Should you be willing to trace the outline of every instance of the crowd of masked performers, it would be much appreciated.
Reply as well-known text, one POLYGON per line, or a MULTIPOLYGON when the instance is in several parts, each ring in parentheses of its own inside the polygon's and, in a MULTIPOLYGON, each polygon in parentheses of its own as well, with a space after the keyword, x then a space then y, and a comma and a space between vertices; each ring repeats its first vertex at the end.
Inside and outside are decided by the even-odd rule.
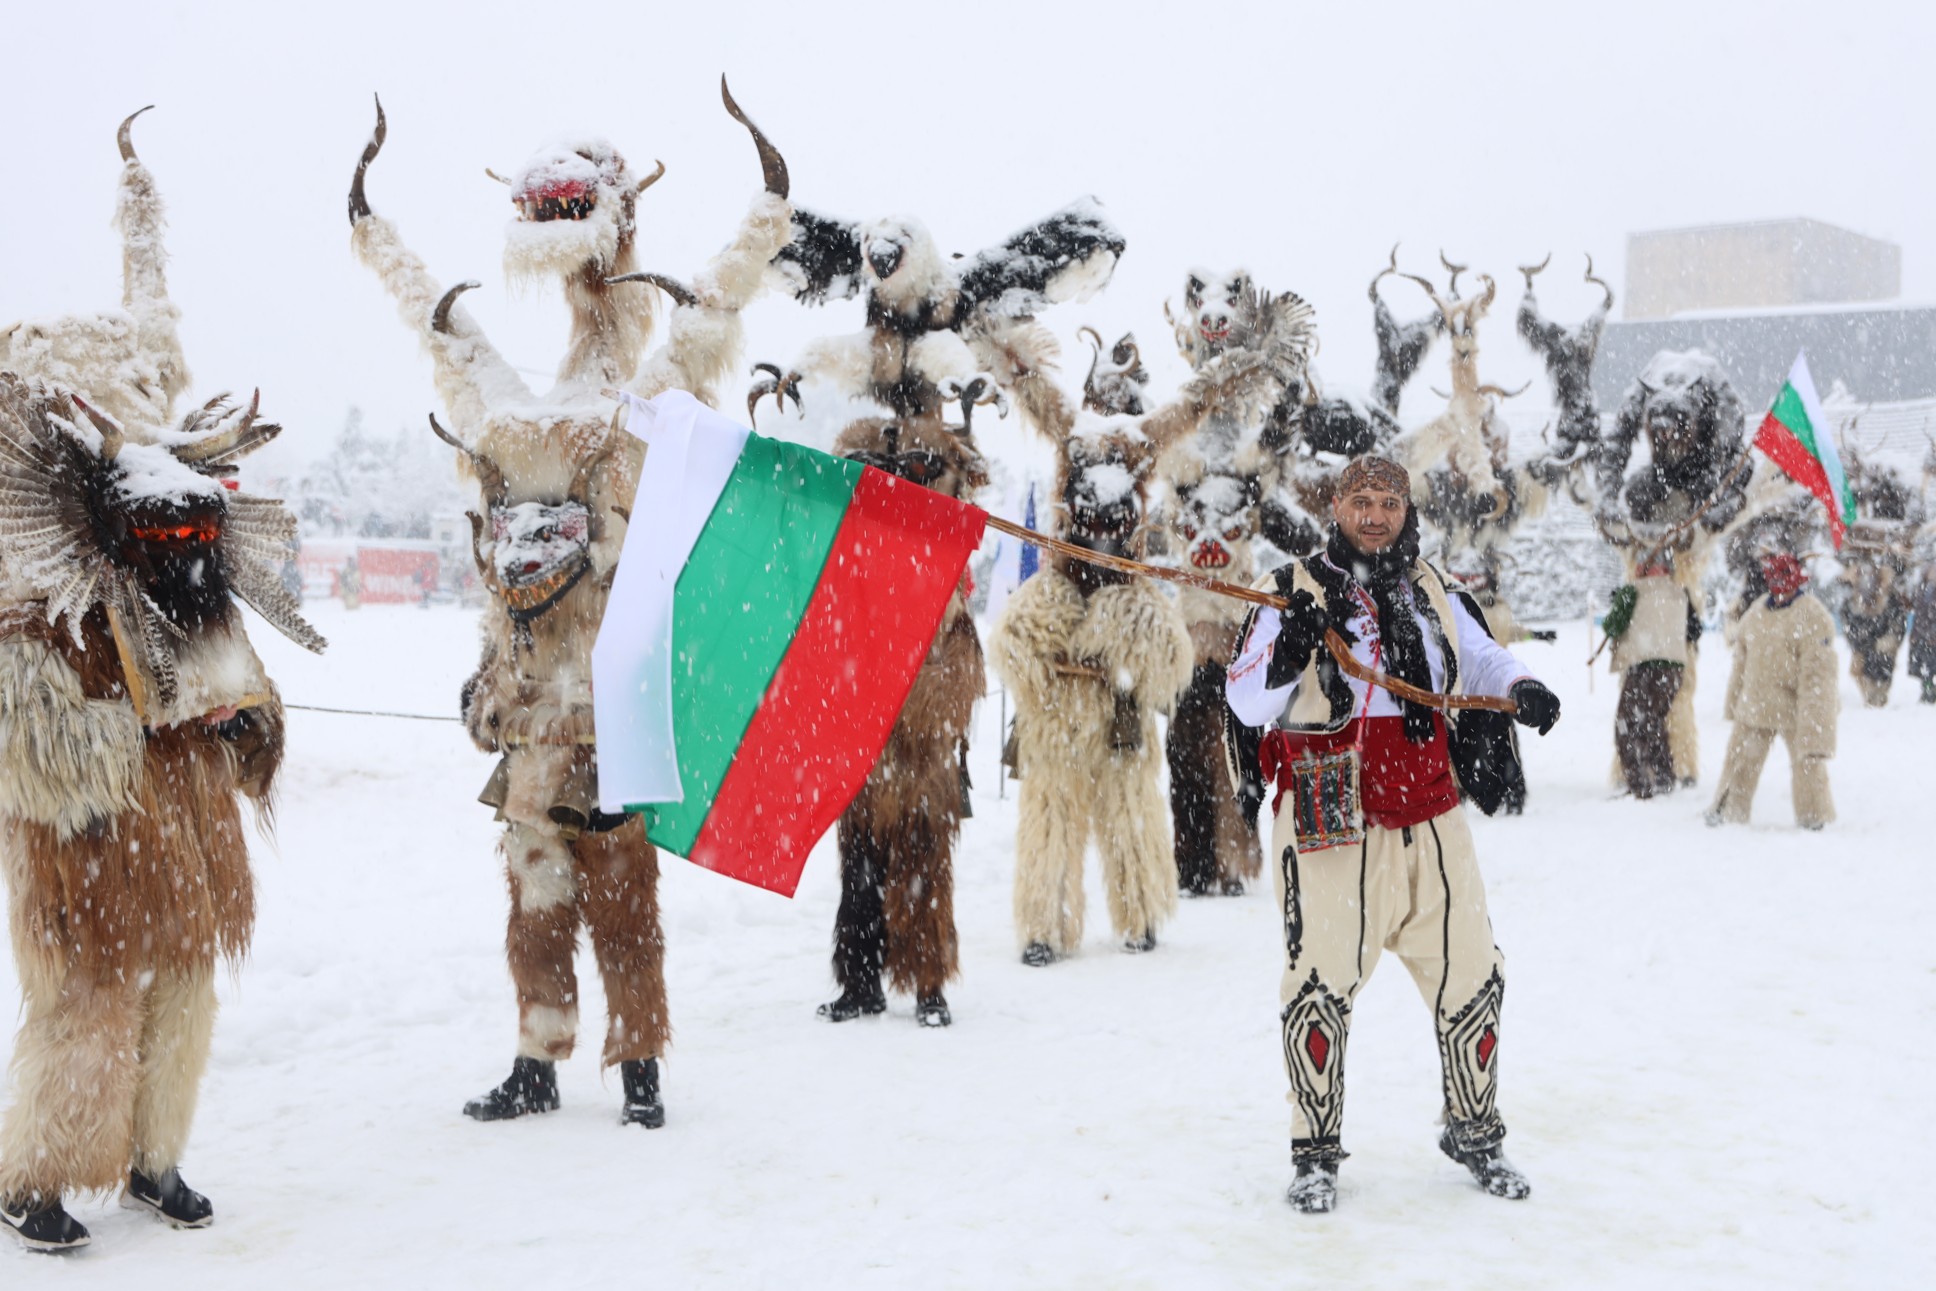
MULTIPOLYGON (((1603 624, 1621 674, 1617 772, 1638 799, 1695 779, 1691 700, 1710 557, 1721 549, 1741 595, 1730 611, 1732 739, 1710 820, 1742 821, 1775 735, 1791 754, 1798 823, 1816 829, 1834 818, 1825 765, 1835 748, 1834 620, 1808 587, 1823 533, 1804 499, 1749 455, 1742 402, 1706 355, 1660 354, 1609 418, 1595 405, 1590 375, 1612 295, 1570 327, 1542 314, 1529 264, 1516 330, 1545 364, 1559 418, 1541 456, 1515 462, 1478 346, 1498 283, 1440 256, 1443 279, 1402 270, 1397 249, 1369 282, 1377 360, 1365 400, 1329 391, 1312 364, 1318 321, 1306 301, 1238 272, 1189 271, 1166 315, 1190 374, 1175 391, 1155 391, 1135 336, 1098 337, 1080 383, 1066 379, 1043 317, 1102 291, 1127 243, 1095 200, 1081 199, 973 255, 948 256, 915 219, 849 219, 797 204, 785 158, 721 86, 725 110, 751 140, 760 182, 717 255, 679 276, 649 262, 638 213, 658 179, 595 137, 547 146, 508 174, 507 273, 560 285, 572 316, 554 383, 535 391, 462 306, 469 278, 446 285, 371 199, 389 123, 380 107, 349 187, 350 244, 428 358, 441 414, 429 419, 472 487, 477 572, 491 596, 460 707, 467 733, 492 762, 480 797, 500 823, 517 1038, 508 1076, 461 1109, 485 1122, 558 1108, 556 1068, 578 1041, 574 948, 587 932, 609 1010, 600 1060, 622 1071, 622 1124, 664 1125, 659 1064, 670 1033, 654 849, 637 817, 600 810, 589 652, 632 510, 644 454, 613 419, 612 388, 646 399, 680 389, 717 408, 753 373, 745 411, 845 408, 831 451, 961 500, 989 483, 975 420, 1014 414, 1053 451, 1051 555, 983 634, 958 589, 877 766, 836 827, 841 873, 829 1021, 884 1013, 888 988, 912 994, 919 1024, 947 1027, 958 960, 951 862, 968 809, 967 746, 975 702, 998 681, 1016 713, 1002 761, 1019 779, 1013 919, 1021 961, 1046 969, 1084 943, 1084 856, 1099 853, 1109 924, 1124 950, 1152 951, 1181 894, 1238 896, 1267 873, 1284 925, 1281 1035, 1292 1110, 1292 1204, 1316 1212, 1335 1204, 1351 1002, 1384 949, 1403 958, 1433 1012, 1443 1074, 1443 1148, 1491 1195, 1524 1198, 1531 1186, 1505 1157, 1497 1093, 1503 975, 1464 806, 1515 813, 1527 802, 1518 727, 1550 731, 1561 705, 1510 647, 1528 638, 1507 601, 1507 543, 1559 491, 1585 506, 1628 570, 1603 624), (740 313, 769 289, 808 305, 863 298, 865 328, 747 367, 740 313), (1447 359, 1445 407, 1401 425, 1400 399, 1426 357, 1447 359), (1264 593, 1247 601, 1126 571, 1142 559, 1264 593), (1389 300, 1417 287, 1409 321, 1389 300)), ((248 642, 238 603, 311 650, 324 648, 279 577, 295 521, 279 502, 238 488, 238 460, 276 435, 255 397, 183 404, 191 382, 166 281, 161 197, 132 143, 133 116, 119 129, 122 308, 27 322, 0 332, 0 838, 24 1008, 0 1148, 0 1218, 30 1248, 67 1251, 89 1240, 63 1199, 103 1189, 181 1229, 208 1225, 214 1209, 179 1173, 215 1023, 215 963, 245 955, 254 919, 243 805, 267 824, 283 750, 282 702, 248 642)), ((1925 700, 1936 701, 1936 577, 1914 574, 1922 495, 1883 468, 1863 468, 1837 599, 1865 699, 1881 702, 1905 638, 1925 700)))

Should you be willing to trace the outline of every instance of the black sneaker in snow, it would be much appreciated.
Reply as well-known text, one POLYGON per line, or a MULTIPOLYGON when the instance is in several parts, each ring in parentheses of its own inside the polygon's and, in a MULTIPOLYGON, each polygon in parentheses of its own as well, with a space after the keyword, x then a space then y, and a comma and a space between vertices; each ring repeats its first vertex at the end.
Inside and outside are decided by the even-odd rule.
POLYGON ((1126 938, 1123 945, 1124 951, 1130 953, 1146 953, 1154 950, 1158 944, 1153 930, 1147 930, 1140 936, 1131 936, 1126 938))
POLYGON ((946 1027, 951 1025, 952 1019, 950 1010, 944 996, 936 994, 919 998, 916 1010, 916 1021, 923 1027, 946 1027))
POLYGON ((876 1015, 885 1012, 886 1006, 884 995, 877 985, 872 991, 850 986, 846 988, 836 1000, 822 1004, 816 1009, 817 1015, 836 1023, 842 1022, 866 1015, 876 1015))
POLYGON ((43 1206, 36 1197, 0 1199, 0 1220, 28 1250, 54 1253, 75 1250, 88 1245, 91 1239, 87 1229, 67 1213, 58 1198, 43 1206))
POLYGON ((208 1227, 213 1221, 213 1207, 207 1198, 187 1186, 176 1169, 172 1167, 158 1178, 151 1178, 138 1170, 131 1170, 128 1185, 121 1198, 121 1204, 124 1208, 152 1213, 172 1226, 181 1229, 198 1229, 208 1227))
POLYGON ((560 1105, 554 1062, 521 1056, 515 1058, 511 1074, 502 1084, 481 1097, 470 1100, 463 1108, 464 1115, 480 1121, 497 1121, 557 1110, 560 1105))
POLYGON ((1046 944, 1039 942, 1030 942, 1021 954, 1021 962, 1027 966, 1040 967, 1052 964, 1058 957, 1055 951, 1046 944))
POLYGON ((1498 1145, 1480 1148, 1463 1147, 1456 1142, 1452 1129, 1448 1127, 1441 1135, 1439 1146, 1446 1155, 1466 1168, 1484 1191, 1490 1195, 1508 1199, 1526 1199, 1530 1194, 1530 1184, 1526 1177, 1513 1166, 1498 1145))
POLYGON ((661 1128, 665 1123, 665 1110, 660 1096, 657 1059, 623 1061, 620 1065, 625 1097, 621 1118, 621 1124, 642 1126, 649 1129, 661 1128))
POLYGON ((1328 1213, 1334 1209, 1336 1202, 1338 1164, 1335 1160, 1313 1158, 1297 1161, 1294 1179, 1287 1192, 1287 1199, 1295 1210, 1309 1214, 1328 1213))

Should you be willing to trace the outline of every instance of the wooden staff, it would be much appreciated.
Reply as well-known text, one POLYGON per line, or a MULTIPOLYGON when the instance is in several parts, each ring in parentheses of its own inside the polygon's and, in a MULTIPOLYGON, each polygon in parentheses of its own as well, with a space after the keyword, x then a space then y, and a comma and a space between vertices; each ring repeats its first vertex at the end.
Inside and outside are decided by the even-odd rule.
MULTIPOLYGON (((1286 598, 1190 571, 1153 566, 1127 558, 1101 553, 1043 535, 991 514, 987 517, 988 527, 1070 557, 1126 573, 1178 583, 1261 606, 1282 610, 1289 607, 1286 598)), ((1335 630, 1326 628, 1324 643, 1340 670, 1354 678, 1382 688, 1400 698, 1443 711, 1480 709, 1510 714, 1518 712, 1516 702, 1510 698, 1469 695, 1446 695, 1424 690, 1359 662, 1335 630)))

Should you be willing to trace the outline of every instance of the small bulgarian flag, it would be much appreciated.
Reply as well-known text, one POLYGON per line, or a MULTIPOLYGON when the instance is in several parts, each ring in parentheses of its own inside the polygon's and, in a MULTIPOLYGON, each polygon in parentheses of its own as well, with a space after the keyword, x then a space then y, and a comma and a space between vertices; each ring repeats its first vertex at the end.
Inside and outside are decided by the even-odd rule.
POLYGON ((1832 542, 1839 551, 1846 529, 1856 518, 1855 501, 1803 353, 1798 353, 1788 378, 1754 436, 1754 443, 1785 473, 1822 501, 1828 512, 1832 542))
POLYGON ((647 453, 611 595, 592 655, 600 805, 604 810, 643 813, 652 842, 707 868, 790 897, 811 849, 857 794, 885 745, 964 569, 982 536, 985 512, 867 465, 753 434, 678 390, 647 402, 625 395, 627 428, 647 444, 647 453))

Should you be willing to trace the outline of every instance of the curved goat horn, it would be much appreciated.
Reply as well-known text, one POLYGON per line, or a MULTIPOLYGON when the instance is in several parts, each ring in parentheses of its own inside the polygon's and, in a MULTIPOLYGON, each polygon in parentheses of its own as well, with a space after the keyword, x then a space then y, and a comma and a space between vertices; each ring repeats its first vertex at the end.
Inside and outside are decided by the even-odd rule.
POLYGON ((1494 384, 1482 384, 1477 389, 1478 393, 1491 395, 1503 398, 1511 398, 1524 394, 1530 387, 1533 382, 1529 381, 1517 390, 1508 390, 1494 384))
POLYGON ((131 127, 135 119, 155 106, 151 103, 129 115, 121 124, 117 132, 117 139, 120 155, 124 163, 132 163, 138 161, 131 137, 131 127))
POLYGON ((1585 281, 1602 287, 1605 294, 1604 308, 1610 309, 1614 299, 1614 293, 1611 285, 1595 275, 1592 257, 1589 252, 1586 256, 1586 264, 1585 281))
POLYGON ((380 102, 380 97, 376 97, 376 124, 370 140, 363 151, 355 170, 348 198, 349 219, 353 227, 362 219, 372 214, 366 198, 364 186, 366 170, 378 154, 387 136, 387 121, 380 102))
POLYGON ((1111 350, 1112 362, 1124 369, 1131 369, 1140 362, 1140 351, 1132 335, 1125 334, 1111 350))
POLYGON ((475 460, 475 455, 468 445, 441 426, 433 411, 429 416, 429 426, 436 437, 468 458, 475 460))
POLYGON ((1439 255, 1442 266, 1450 273, 1449 291, 1455 301, 1459 298, 1457 283, 1458 276, 1470 268, 1469 264, 1455 264, 1450 262, 1441 247, 1439 255))
POLYGON ((790 194, 790 180, 786 164, 781 154, 746 115, 734 99, 728 87, 726 77, 722 74, 721 82, 722 98, 727 112, 752 135, 761 163, 765 185, 768 192, 784 199, 790 194))
POLYGON ((460 294, 479 287, 481 283, 476 280, 468 280, 454 285, 441 297, 434 309, 431 319, 431 328, 435 333, 447 335, 451 334, 449 322, 450 311, 460 294))
POLYGON ((1446 323, 1450 324, 1452 312, 1451 307, 1441 298, 1432 282, 1421 276, 1398 271, 1395 276, 1414 282, 1424 290, 1446 323))
POLYGON ((690 307, 698 303, 698 298, 692 290, 675 279, 658 273, 641 271, 605 278, 606 286, 630 282, 648 283, 661 289, 680 306, 690 307))
POLYGON ((653 173, 647 176, 638 183, 633 190, 635 195, 642 193, 652 186, 662 178, 666 172, 666 167, 662 160, 655 159, 655 169, 653 173))
POLYGON ((1520 272, 1524 275, 1528 291, 1533 289, 1532 278, 1542 272, 1549 266, 1551 258, 1550 250, 1544 259, 1537 265, 1526 265, 1518 266, 1520 272))
POLYGON ((513 182, 508 178, 498 174, 490 167, 485 167, 484 172, 488 177, 497 182, 508 187, 513 182))
POLYGON ((1479 314, 1483 314, 1495 300, 1497 291, 1496 282, 1489 274, 1478 274, 1479 279, 1484 285, 1485 289, 1483 294, 1476 303, 1475 317, 1479 314))
POLYGON ((1077 330, 1078 339, 1088 339, 1099 355, 1104 346, 1102 339, 1095 329, 1087 325, 1082 325, 1077 330))
POLYGON ((1368 297, 1376 304, 1377 298, 1376 288, 1378 283, 1385 277, 1398 274, 1397 262, 1396 258, 1400 243, 1395 242, 1391 250, 1388 266, 1380 271, 1372 280, 1368 288, 1368 297))
POLYGON ((125 442, 125 435, 119 424, 113 419, 97 411, 77 394, 69 392, 68 397, 72 404, 81 410, 103 439, 103 457, 109 460, 116 458, 125 442))

